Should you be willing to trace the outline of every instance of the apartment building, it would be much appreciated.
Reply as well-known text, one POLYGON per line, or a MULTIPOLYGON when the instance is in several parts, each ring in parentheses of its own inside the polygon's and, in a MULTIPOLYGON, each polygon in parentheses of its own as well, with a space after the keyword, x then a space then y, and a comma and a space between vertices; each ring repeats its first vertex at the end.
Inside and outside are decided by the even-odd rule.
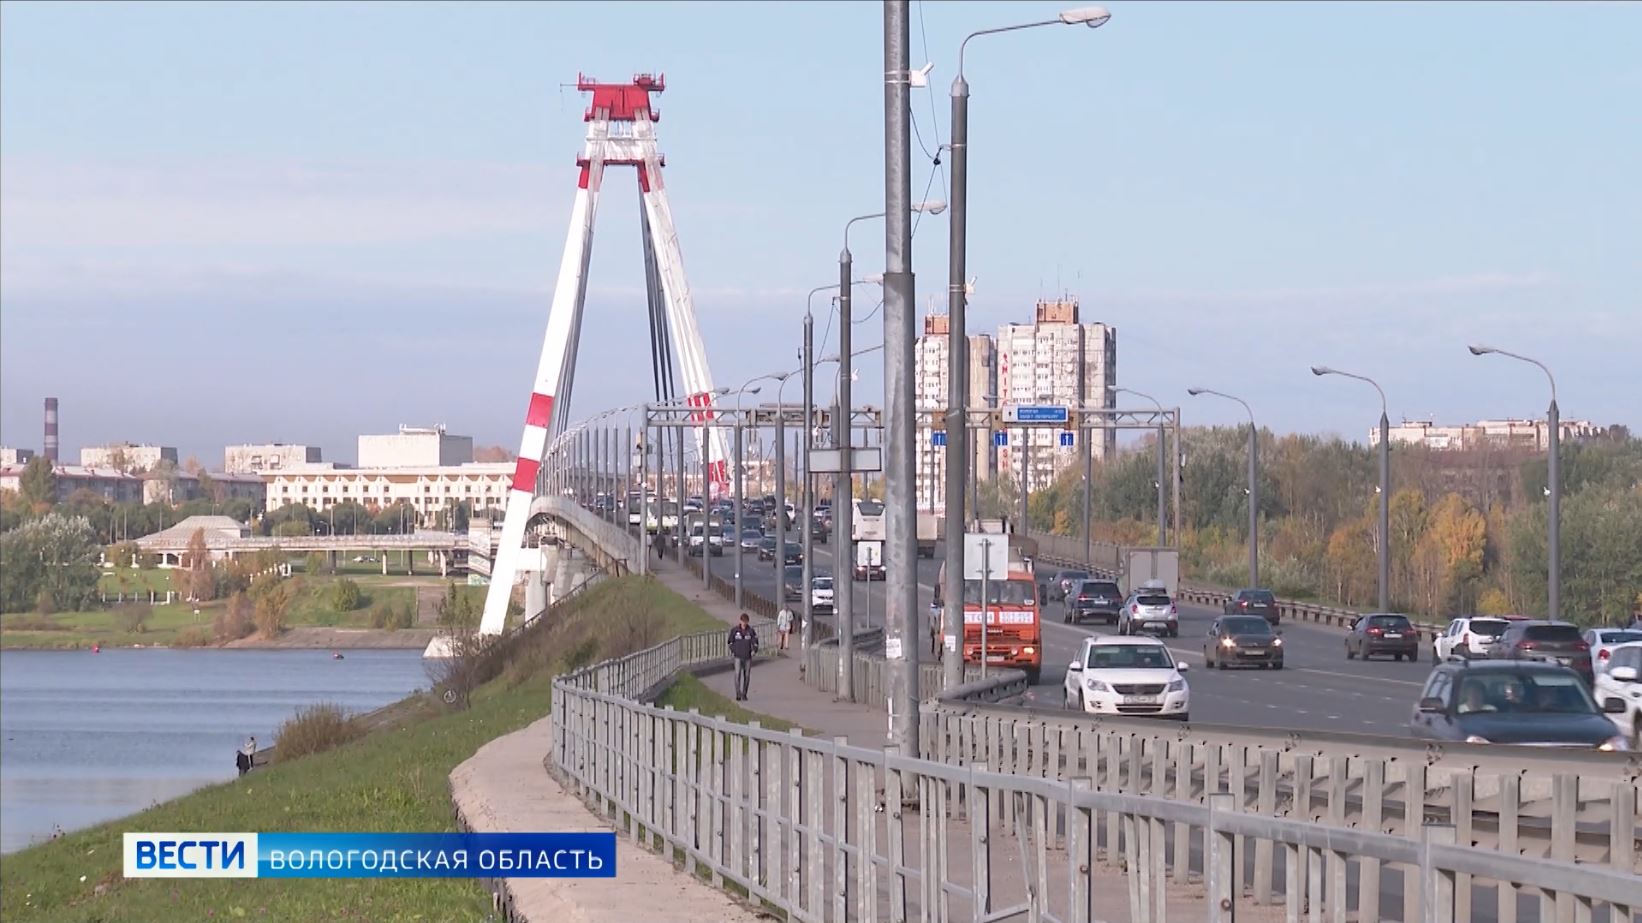
MULTIPOLYGON (((1114 406, 1112 390, 1117 385, 1117 329, 1101 323, 1081 323, 1079 303, 1071 298, 1037 302, 1033 323, 1002 324, 996 337, 998 406, 1043 405, 1110 409, 1114 406)), ((1061 446, 1061 430, 1042 427, 1006 428, 1007 445, 997 449, 997 466, 1018 482, 1024 466, 1028 488, 1034 491, 1050 485, 1063 469, 1084 457, 1079 445, 1061 446)), ((1106 428, 1092 432, 1092 451, 1098 460, 1116 453, 1116 429, 1106 428)))

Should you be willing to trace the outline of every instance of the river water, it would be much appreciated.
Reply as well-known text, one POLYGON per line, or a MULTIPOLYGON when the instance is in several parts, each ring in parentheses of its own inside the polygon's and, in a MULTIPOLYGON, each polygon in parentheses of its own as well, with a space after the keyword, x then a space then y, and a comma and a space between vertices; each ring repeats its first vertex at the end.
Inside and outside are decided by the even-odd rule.
POLYGON ((119 649, 100 652, 0 651, 0 852, 9 852, 50 836, 56 827, 68 831, 114 819, 235 775, 234 752, 253 734, 261 747, 273 744, 276 728, 300 707, 328 701, 359 712, 385 705, 429 684, 419 650, 349 650, 340 661, 324 650, 211 650, 119 649))

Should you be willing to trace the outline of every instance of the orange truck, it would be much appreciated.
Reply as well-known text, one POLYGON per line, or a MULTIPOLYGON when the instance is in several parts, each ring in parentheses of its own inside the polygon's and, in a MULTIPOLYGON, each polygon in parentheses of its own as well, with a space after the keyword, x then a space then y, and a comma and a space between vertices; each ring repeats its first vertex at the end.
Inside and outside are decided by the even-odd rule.
MULTIPOLYGON (((1025 672, 1030 683, 1037 684, 1041 672, 1043 651, 1041 610, 1032 562, 1034 543, 1009 535, 1007 562, 1000 562, 996 575, 985 581, 987 601, 983 633, 982 579, 964 580, 964 628, 962 648, 965 663, 1017 669, 1025 672)), ((938 649, 942 631, 940 621, 945 569, 950 562, 943 562, 935 587, 935 616, 932 620, 932 647, 938 649)))

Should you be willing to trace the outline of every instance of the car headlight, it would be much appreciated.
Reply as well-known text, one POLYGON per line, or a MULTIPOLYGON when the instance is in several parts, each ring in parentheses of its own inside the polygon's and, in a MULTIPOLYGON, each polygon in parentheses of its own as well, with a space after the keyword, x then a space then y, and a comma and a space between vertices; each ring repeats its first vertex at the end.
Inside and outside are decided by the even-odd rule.
POLYGON ((1166 691, 1171 693, 1184 691, 1186 687, 1184 679, 1175 679, 1167 684, 1166 691))
POLYGON ((1465 738, 1465 742, 1469 743, 1482 744, 1491 743, 1487 738, 1477 735, 1469 735, 1465 738))
POLYGON ((1283 640, 1280 638, 1275 638, 1273 641, 1273 646, 1277 647, 1281 647, 1283 644, 1283 640))
POLYGON ((1602 751, 1615 752, 1628 751, 1630 748, 1628 743, 1624 736, 1619 735, 1609 738, 1597 748, 1602 751))
POLYGON ((1028 655, 1035 653, 1035 647, 1027 646, 1022 648, 1023 654, 1028 655))
POLYGON ((1086 682, 1086 688, 1092 692, 1111 692, 1110 688, 1107 683, 1096 679, 1088 679, 1086 682))
POLYGON ((1233 648, 1237 645, 1233 638, 1224 638, 1221 642, 1222 647, 1233 648))

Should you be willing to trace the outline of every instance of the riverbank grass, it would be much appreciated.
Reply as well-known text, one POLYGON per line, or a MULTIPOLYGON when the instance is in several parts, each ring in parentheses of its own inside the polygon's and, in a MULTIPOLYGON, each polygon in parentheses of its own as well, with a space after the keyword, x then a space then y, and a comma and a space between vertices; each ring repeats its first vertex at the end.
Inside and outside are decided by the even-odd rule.
POLYGON ((11 854, 0 867, 0 917, 7 920, 84 921, 260 920, 265 921, 491 921, 490 896, 475 879, 243 879, 125 880, 121 874, 123 831, 230 831, 441 832, 454 830, 448 774, 486 742, 527 725, 548 713, 551 677, 573 659, 606 659, 636 649, 635 639, 723 628, 719 621, 651 579, 627 576, 596 587, 517 645, 501 675, 474 692, 469 709, 453 713, 425 696, 406 709, 403 722, 317 755, 272 764, 233 782, 212 786, 120 820, 11 854))

